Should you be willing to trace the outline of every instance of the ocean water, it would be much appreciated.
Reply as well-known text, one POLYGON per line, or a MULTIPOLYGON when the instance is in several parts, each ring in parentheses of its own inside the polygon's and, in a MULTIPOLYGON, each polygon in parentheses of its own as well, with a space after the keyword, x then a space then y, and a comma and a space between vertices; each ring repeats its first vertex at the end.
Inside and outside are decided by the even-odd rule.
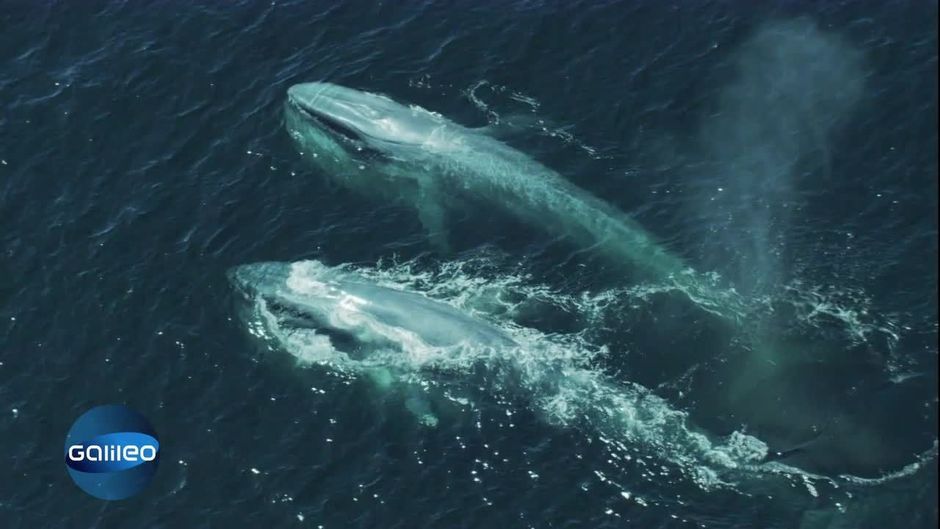
POLYGON ((4 527, 777 528, 925 527, 937 524, 937 6, 935 2, 694 2, 687 5, 650 2, 227 2, 4 2, 0 3, 0 344, 0 526, 4 527), (448 218, 450 250, 433 245, 412 208, 352 191, 307 162, 284 127, 286 88, 310 80, 334 82, 424 107, 468 127, 489 127, 510 145, 632 217, 672 253, 741 303, 734 323, 660 278, 652 278, 485 202, 448 218), (441 369, 417 365, 392 385, 323 360, 311 345, 263 337, 279 327, 263 320, 229 279, 233 266, 270 261, 291 263, 301 276, 315 274, 317 261, 449 305, 512 336, 521 349, 495 360, 466 353, 441 369), (102 503, 71 484, 60 454, 67 430, 82 411, 104 403, 124 403, 148 417, 160 436, 163 456, 154 482, 140 496, 102 503))

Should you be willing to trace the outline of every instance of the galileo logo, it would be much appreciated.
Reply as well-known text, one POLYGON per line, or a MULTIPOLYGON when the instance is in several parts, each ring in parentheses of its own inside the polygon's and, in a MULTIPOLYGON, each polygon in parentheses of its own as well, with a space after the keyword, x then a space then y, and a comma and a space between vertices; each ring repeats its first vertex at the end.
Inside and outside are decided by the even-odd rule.
POLYGON ((119 500, 138 494, 149 484, 155 472, 159 459, 160 448, 156 433, 144 417, 124 406, 118 405, 106 405, 93 408, 79 417, 68 432, 65 444, 65 460, 68 472, 75 483, 88 494, 104 500, 119 500))

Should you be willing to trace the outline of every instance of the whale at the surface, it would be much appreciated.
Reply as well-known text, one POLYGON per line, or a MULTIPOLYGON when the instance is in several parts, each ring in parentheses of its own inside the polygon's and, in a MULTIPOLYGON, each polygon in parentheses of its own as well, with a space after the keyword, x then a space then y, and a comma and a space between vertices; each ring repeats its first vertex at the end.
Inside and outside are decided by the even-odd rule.
MULTIPOLYGON (((228 271, 229 279, 247 301, 247 322, 252 333, 297 358, 302 365, 318 365, 337 372, 370 377, 386 387, 450 373, 471 376, 477 368, 527 394, 552 422, 566 423, 587 419, 593 426, 619 436, 624 435, 643 446, 672 446, 675 459, 686 461, 694 454, 721 467, 734 467, 741 463, 758 461, 766 455, 766 447, 757 439, 735 433, 731 445, 717 444, 686 424, 686 415, 638 384, 617 384, 579 360, 567 347, 553 348, 547 336, 521 340, 502 326, 483 320, 450 304, 395 285, 387 286, 364 271, 346 266, 330 267, 316 260, 290 263, 271 262, 240 265, 228 271)), ((433 415, 427 402, 420 402, 419 420, 433 415)))
POLYGON ((480 368, 491 385, 512 384, 549 422, 565 425, 586 424, 601 433, 646 450, 652 450, 688 470, 703 485, 718 483, 718 475, 797 471, 768 461, 768 447, 759 439, 737 431, 724 438, 711 437, 689 423, 687 414, 640 385, 614 380, 585 361, 566 344, 555 346, 549 336, 521 331, 484 320, 446 302, 394 285, 387 285, 351 267, 331 267, 314 260, 291 263, 262 263, 237 266, 228 272, 231 281, 248 302, 247 322, 252 333, 265 339, 274 347, 288 352, 305 365, 317 365, 339 372, 370 377, 384 387, 406 388, 408 406, 424 424, 436 424, 437 419, 425 393, 408 389, 414 381, 431 380, 444 381, 474 377, 480 368))
MULTIPOLYGON (((779 414, 778 433, 768 431, 773 450, 759 437, 736 430, 725 436, 709 434, 691 420, 689 413, 639 384, 617 379, 591 363, 590 356, 551 336, 512 324, 477 316, 448 301, 435 299, 377 271, 346 266, 331 267, 315 260, 290 263, 270 262, 237 266, 229 271, 229 279, 248 302, 245 320, 251 333, 297 358, 300 363, 355 376, 364 375, 383 387, 405 392, 405 404, 424 424, 437 424, 433 395, 421 390, 427 383, 450 390, 469 384, 474 387, 508 388, 551 423, 586 428, 632 448, 652 453, 680 466, 686 474, 705 487, 728 480, 739 481, 770 474, 829 481, 833 479, 805 472, 826 469, 825 475, 836 476, 857 469, 858 457, 873 458, 861 474, 878 482, 906 475, 924 463, 920 462, 898 469, 870 445, 872 431, 852 420, 835 421, 816 437, 794 438, 786 432, 803 428, 793 413, 779 414)), ((734 410, 777 413, 777 404, 743 394, 742 403, 727 402, 734 410)), ((932 460, 936 453, 936 445, 917 460, 932 460)), ((808 396, 804 406, 827 405, 808 396)), ((857 481, 854 476, 842 476, 846 485, 857 481)))
POLYGON ((463 197, 489 204, 555 235, 566 236, 583 248, 591 248, 656 280, 671 281, 703 307, 727 316, 736 312, 729 295, 710 288, 678 257, 656 242, 653 236, 622 212, 567 181, 555 171, 479 129, 468 128, 420 107, 403 105, 385 96, 328 83, 318 82, 290 86, 285 107, 286 127, 305 157, 343 185, 361 193, 404 202, 415 209, 433 241, 446 248, 446 211, 463 197))
POLYGON ((325 364, 338 369, 388 368, 397 365, 406 370, 442 362, 437 356, 454 349, 466 347, 476 350, 495 347, 512 347, 517 345, 508 335, 495 326, 448 305, 416 293, 384 286, 338 267, 329 267, 315 260, 296 263, 267 262, 237 266, 228 273, 236 287, 255 304, 265 320, 265 326, 271 338, 303 360, 325 364))
POLYGON ((429 426, 437 425, 437 416, 423 391, 413 384, 396 384, 411 379, 422 370, 451 370, 474 361, 476 355, 487 355, 494 349, 510 349, 517 345, 508 335, 495 326, 448 305, 413 292, 387 287, 339 267, 329 267, 316 260, 294 263, 260 263, 238 266, 229 271, 229 279, 248 300, 252 333, 266 339, 274 347, 285 350, 297 358, 302 364, 323 366, 340 373, 367 376, 382 387, 394 386, 405 393, 404 403, 420 422, 429 426))

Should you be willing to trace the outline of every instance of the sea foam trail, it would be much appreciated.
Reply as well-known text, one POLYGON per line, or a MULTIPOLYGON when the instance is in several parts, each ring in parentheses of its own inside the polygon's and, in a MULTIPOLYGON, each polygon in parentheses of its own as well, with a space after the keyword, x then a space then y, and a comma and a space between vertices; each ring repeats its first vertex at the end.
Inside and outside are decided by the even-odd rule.
POLYGON ((817 476, 777 462, 764 463, 769 448, 763 441, 740 430, 720 438, 695 428, 686 412, 639 384, 613 379, 597 362, 610 352, 589 342, 584 331, 565 334, 545 332, 521 326, 512 321, 514 306, 534 297, 574 308, 590 319, 599 317, 613 299, 627 295, 647 296, 652 289, 630 293, 567 296, 542 285, 532 285, 524 275, 475 276, 463 268, 468 263, 447 265, 434 272, 417 271, 413 263, 382 268, 329 267, 314 261, 291 263, 287 276, 272 276, 270 283, 259 286, 249 300, 247 323, 252 333, 294 356, 301 365, 316 365, 347 376, 362 376, 381 372, 385 383, 416 384, 425 388, 463 376, 471 377, 481 369, 496 376, 488 377, 492 392, 522 395, 526 405, 551 424, 581 429, 609 444, 613 449, 666 460, 703 488, 727 486, 762 475, 785 476, 811 488, 814 481, 832 482, 833 478, 817 476), (297 325, 297 311, 336 277, 354 277, 385 288, 408 291, 463 312, 494 326, 512 341, 485 345, 463 342, 441 346, 430 344, 413 334, 372 319, 356 308, 363 300, 341 304, 335 317, 357 322, 363 344, 357 348, 344 348, 315 326, 297 325), (293 307, 288 313, 282 309, 285 305, 293 307))

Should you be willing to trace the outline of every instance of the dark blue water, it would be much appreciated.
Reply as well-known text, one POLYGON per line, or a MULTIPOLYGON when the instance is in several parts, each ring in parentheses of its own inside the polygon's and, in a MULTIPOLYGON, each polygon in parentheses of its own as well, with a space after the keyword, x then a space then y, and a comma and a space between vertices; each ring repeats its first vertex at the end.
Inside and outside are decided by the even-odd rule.
POLYGON ((480 3, 110 3, 0 2, 0 292, 0 527, 593 527, 925 527, 936 524, 937 352, 937 6, 935 2, 741 3, 484 2, 480 3), (505 317, 550 339, 577 334, 577 347, 607 348, 590 363, 598 378, 647 386, 715 437, 742 430, 801 450, 792 462, 816 477, 757 475, 707 487, 671 454, 630 444, 591 422, 550 420, 535 393, 486 384, 485 373, 466 383, 473 404, 442 413, 436 428, 420 424, 397 393, 268 351, 247 332, 226 270, 244 263, 306 259, 371 268, 381 259, 397 274, 435 273, 463 261, 477 264, 443 279, 451 297, 513 275, 524 278, 515 294, 543 293, 533 309, 505 317), (303 162, 282 123, 286 89, 294 83, 323 80, 386 94, 472 127, 525 117, 505 141, 632 216, 671 251, 752 301, 758 316, 745 333, 619 265, 492 208, 453 218, 450 252, 431 245, 413 209, 352 193, 303 162), (102 403, 125 403, 148 417, 162 438, 162 463, 155 480, 141 496, 110 504, 85 495, 70 482, 60 455, 66 431, 81 412, 102 403), (739 382, 758 350, 784 351, 785 367, 766 380, 739 382), (584 310, 582 294, 608 300, 584 310))

